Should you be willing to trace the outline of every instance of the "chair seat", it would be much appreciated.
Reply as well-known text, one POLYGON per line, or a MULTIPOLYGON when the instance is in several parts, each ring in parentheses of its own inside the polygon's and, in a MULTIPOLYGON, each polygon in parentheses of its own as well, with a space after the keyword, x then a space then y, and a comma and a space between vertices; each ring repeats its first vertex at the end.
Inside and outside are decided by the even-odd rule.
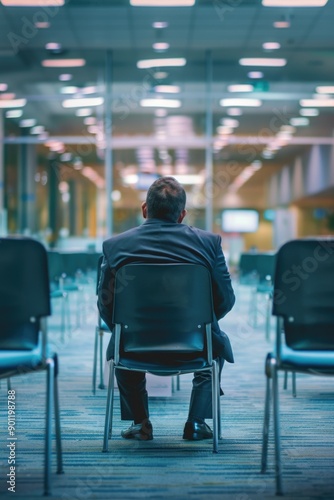
POLYGON ((297 370, 299 369, 304 371, 319 370, 327 373, 334 372, 334 352, 321 350, 313 351, 298 351, 291 349, 285 345, 281 345, 281 353, 280 360, 283 369, 288 368, 297 370))
POLYGON ((17 371, 18 365, 23 372, 30 369, 36 369, 38 365, 42 364, 43 359, 42 352, 42 346, 41 335, 39 341, 37 345, 34 349, 30 350, 2 350, 0 360, 0 375, 4 375, 3 374, 13 370, 17 371))
POLYGON ((172 364, 166 363, 166 359, 162 359, 162 358, 158 356, 152 357, 152 361, 149 361, 146 356, 144 363, 138 356, 137 360, 134 355, 133 359, 129 359, 129 356, 125 359, 120 356, 119 365, 132 370, 142 370, 147 371, 153 373, 159 373, 160 376, 164 374, 169 375, 178 373, 180 371, 184 372, 189 371, 190 373, 195 370, 199 370, 207 368, 210 369, 205 358, 198 358, 194 360, 184 360, 176 361, 172 364))

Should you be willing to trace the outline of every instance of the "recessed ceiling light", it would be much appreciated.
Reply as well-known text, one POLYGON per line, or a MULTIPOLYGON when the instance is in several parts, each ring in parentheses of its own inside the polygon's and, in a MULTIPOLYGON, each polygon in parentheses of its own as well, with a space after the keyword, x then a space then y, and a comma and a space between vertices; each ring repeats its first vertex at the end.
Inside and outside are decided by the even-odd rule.
POLYGON ((137 62, 137 67, 141 69, 145 69, 159 67, 174 67, 183 66, 187 63, 185 58, 161 58, 159 59, 151 59, 141 60, 137 62))
POLYGON ((153 22, 152 27, 156 29, 163 29, 168 27, 168 22, 153 22))
POLYGON ((105 102, 104 101, 103 97, 98 97, 94 98, 84 98, 70 99, 64 100, 61 105, 65 108, 73 108, 84 107, 97 106, 101 105, 105 102))
POLYGON ((305 126, 309 125, 309 119, 307 118, 302 117, 298 117, 294 118, 291 118, 289 123, 295 127, 301 126, 305 126))
POLYGON ((268 50, 275 50, 280 49, 281 46, 280 43, 276 42, 266 42, 262 44, 263 49, 268 50))
POLYGON ((33 126, 30 131, 31 134, 34 135, 39 135, 45 132, 45 127, 41 125, 37 126, 33 126))
POLYGON ((326 5, 328 0, 262 0, 262 6, 273 7, 321 7, 326 5))
POLYGON ((289 21, 277 21, 273 23, 273 25, 275 28, 282 29, 290 28, 291 25, 289 21))
POLYGON ((334 86, 317 86, 315 91, 321 94, 329 94, 334 93, 334 86))
POLYGON ((42 61, 42 63, 41 63, 43 67, 81 67, 85 65, 86 61, 83 59, 47 59, 42 61))
POLYGON ((239 126, 239 121, 235 119, 229 118, 223 118, 221 121, 222 125, 229 127, 235 128, 239 126))
POLYGON ((0 100, 0 108, 11 108, 24 107, 26 104, 26 99, 12 99, 10 100, 0 100))
POLYGON ((166 42, 154 42, 152 46, 154 50, 159 51, 164 51, 170 48, 170 44, 166 42))
POLYGON ((181 101, 176 99, 142 99, 139 104, 143 107, 150 107, 169 108, 177 108, 181 107, 181 101))
POLYGON ((179 93, 180 91, 180 87, 175 85, 157 85, 153 88, 156 92, 165 93, 179 93))
POLYGON ((5 92, 8 88, 8 85, 5 83, 0 83, 0 90, 1 92, 5 92))
POLYGON ((319 110, 314 108, 307 108, 305 109, 301 109, 299 112, 301 116, 308 117, 318 116, 319 114, 319 110))
POLYGON ((22 116, 23 112, 23 110, 18 110, 12 109, 14 110, 7 110, 5 116, 8 118, 18 118, 22 116))
POLYGON ((73 77, 73 75, 69 74, 63 74, 59 75, 59 80, 62 81, 70 81, 73 77))
POLYGON ((334 99, 329 99, 327 98, 322 100, 320 99, 304 99, 300 100, 300 105, 303 107, 309 107, 313 108, 320 107, 334 107, 334 99))
POLYGON ((36 125, 36 119, 24 119, 19 122, 19 126, 23 128, 27 128, 32 127, 36 125))
POLYGON ((63 6, 64 4, 64 0, 1 0, 1 2, 4 6, 25 7, 48 7, 63 6))
POLYGON ((233 107, 237 106, 246 107, 259 107, 262 105, 262 101, 258 99, 238 98, 229 98, 225 99, 221 99, 219 104, 223 107, 233 107))
POLYGON ((243 58, 239 60, 239 64, 243 66, 261 66, 276 67, 280 67, 285 66, 287 62, 286 59, 280 58, 243 58))
POLYGON ((240 108, 232 107, 227 110, 227 114, 230 116, 241 116, 243 113, 241 109, 240 108))
POLYGON ((42 22, 35 22, 34 25, 37 29, 46 29, 50 27, 50 23, 48 22, 44 22, 40 21, 42 22))
POLYGON ((60 92, 63 94, 73 94, 77 93, 79 89, 75 86, 65 86, 60 89, 60 92))
POLYGON ((75 114, 79 117, 87 117, 91 115, 92 114, 92 110, 89 108, 80 108, 76 110, 75 114))
POLYGON ((62 47, 60 43, 54 42, 50 42, 46 44, 45 47, 48 50, 52 50, 50 51, 54 50, 57 51, 61 49, 62 47))
POLYGON ((133 6, 160 7, 173 7, 192 6, 195 4, 195 0, 130 0, 130 4, 133 6))
POLYGON ((168 77, 168 73, 163 71, 158 71, 154 73, 153 76, 155 79, 160 80, 164 79, 168 77))
POLYGON ((263 72, 257 71, 250 71, 247 75, 248 77, 252 79, 256 79, 263 78, 264 75, 263 72))
POLYGON ((236 84, 232 85, 229 85, 227 88, 228 92, 252 92, 254 88, 253 85, 247 84, 236 84))

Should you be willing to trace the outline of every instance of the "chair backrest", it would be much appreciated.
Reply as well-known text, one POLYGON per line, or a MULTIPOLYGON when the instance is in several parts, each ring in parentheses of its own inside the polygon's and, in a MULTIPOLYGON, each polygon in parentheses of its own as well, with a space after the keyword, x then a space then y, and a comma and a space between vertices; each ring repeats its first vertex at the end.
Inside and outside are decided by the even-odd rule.
POLYGON ((115 285, 113 322, 122 325, 121 348, 124 352, 133 353, 156 353, 160 352, 197 353, 205 351, 206 347, 206 329, 205 324, 211 324, 213 317, 211 282, 210 274, 204 266, 188 264, 130 264, 119 269, 116 274, 115 285))
POLYGON ((40 318, 50 315, 50 298, 47 253, 43 245, 37 241, 29 238, 19 237, 0 238, 0 349, 32 349, 37 344, 40 318))
POLYGON ((274 283, 273 300, 273 314, 284 318, 284 328, 287 344, 294 349, 317 350, 334 350, 334 239, 318 239, 302 239, 290 241, 283 245, 278 252, 274 283))

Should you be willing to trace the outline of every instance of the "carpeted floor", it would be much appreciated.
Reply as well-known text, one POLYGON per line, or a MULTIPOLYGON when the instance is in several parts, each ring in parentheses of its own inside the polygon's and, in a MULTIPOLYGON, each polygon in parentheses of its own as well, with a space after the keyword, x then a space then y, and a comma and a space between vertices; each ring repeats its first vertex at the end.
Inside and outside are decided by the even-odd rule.
MULTIPOLYGON (((258 304, 258 327, 252 328, 248 323, 251 290, 244 286, 236 286, 237 300, 235 308, 222 322, 222 328, 230 334, 235 353, 235 364, 224 366, 222 384, 225 394, 221 399, 223 437, 218 455, 212 454, 212 441, 190 442, 182 440, 183 425, 186 419, 191 383, 191 376, 181 377, 181 389, 168 398, 150 398, 151 421, 154 427, 154 440, 150 442, 127 442, 120 437, 120 431, 128 425, 120 420, 118 397, 115 406, 113 438, 110 442, 110 453, 102 453, 102 444, 106 391, 98 389, 94 396, 91 389, 94 336, 96 317, 95 300, 93 286, 89 293, 86 289, 81 328, 73 327, 62 344, 59 328, 59 305, 54 303, 54 314, 49 323, 50 338, 60 358, 60 375, 59 379, 64 467, 65 475, 52 475, 53 497, 57 499, 92 499, 217 500, 222 498, 232 500, 275 499, 273 441, 271 434, 269 454, 269 467, 266 475, 260 475, 261 441, 265 383, 264 360, 272 345, 265 340, 264 325, 264 304, 258 304)), ((297 398, 292 398, 290 386, 287 391, 280 390, 281 419, 285 499, 334 499, 334 395, 333 378, 298 375, 297 380, 297 398)), ((44 429, 45 373, 11 379, 16 393, 17 433, 17 485, 15 494, 7 492, 8 452, 6 445, 7 436, 6 385, 3 380, 0 391, 1 404, 0 423, 1 446, 0 453, 0 495, 21 499, 33 499, 42 497, 44 429)), ((76 314, 72 309, 73 323, 76 314)))

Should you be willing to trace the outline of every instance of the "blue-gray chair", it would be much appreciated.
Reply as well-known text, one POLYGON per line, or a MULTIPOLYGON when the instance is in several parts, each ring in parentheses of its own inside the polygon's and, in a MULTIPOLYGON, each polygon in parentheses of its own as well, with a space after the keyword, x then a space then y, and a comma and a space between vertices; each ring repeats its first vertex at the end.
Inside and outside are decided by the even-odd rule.
POLYGON ((266 381, 266 390, 262 450, 262 473, 266 472, 268 446, 271 391, 273 395, 276 490, 277 495, 283 495, 280 429, 279 394, 278 389, 278 371, 298 373, 305 373, 311 375, 334 375, 334 239, 300 239, 290 241, 281 247, 277 256, 273 295, 273 315, 277 317, 275 352, 267 355, 265 367, 266 381))
POLYGON ((119 269, 116 274, 114 286, 117 292, 114 296, 113 321, 114 325, 115 345, 114 357, 111 361, 104 432, 103 451, 108 451, 108 439, 111 435, 113 411, 115 369, 141 371, 166 376, 204 371, 210 371, 212 379, 213 443, 213 452, 218 453, 218 439, 220 435, 220 412, 218 370, 217 360, 213 359, 212 348, 211 326, 213 319, 213 313, 211 280, 209 272, 204 266, 188 264, 129 264, 119 269), (124 286, 124 276, 130 277, 124 286))
POLYGON ((46 409, 44 485, 44 495, 51 494, 52 423, 52 414, 54 405, 55 418, 57 461, 57 473, 63 473, 57 379, 58 373, 58 359, 56 354, 49 351, 47 340, 46 317, 50 315, 50 298, 47 253, 42 244, 30 238, 16 237, 0 238, 0 379, 10 378, 16 376, 21 376, 43 370, 47 372, 46 389, 46 409))

